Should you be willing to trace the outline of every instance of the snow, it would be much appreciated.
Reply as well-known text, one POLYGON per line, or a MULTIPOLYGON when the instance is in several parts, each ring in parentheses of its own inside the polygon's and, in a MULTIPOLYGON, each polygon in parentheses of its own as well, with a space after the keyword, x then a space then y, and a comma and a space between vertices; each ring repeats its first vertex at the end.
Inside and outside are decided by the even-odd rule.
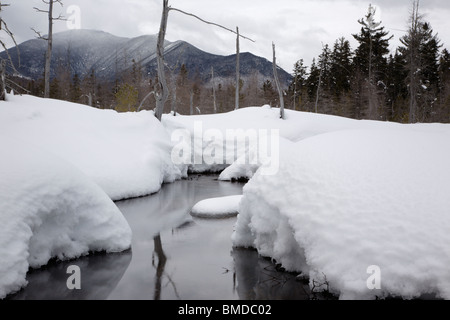
POLYGON ((172 144, 168 135, 164 128, 154 116, 152 111, 144 111, 137 113, 118 113, 112 110, 101 110, 82 105, 57 100, 45 99, 29 96, 9 96, 9 101, 0 107, 0 134, 13 136, 36 146, 46 149, 71 163, 96 182, 108 195, 112 200, 116 200, 147 195, 159 191, 163 182, 172 182, 186 175, 186 169, 181 166, 176 166, 172 163, 170 155, 172 144))
POLYGON ((428 125, 401 126, 394 129, 380 124, 380 128, 343 130, 323 134, 280 148, 280 170, 274 175, 263 175, 259 169, 244 188, 244 194, 240 204, 238 218, 232 238, 235 246, 255 247, 261 255, 273 258, 287 269, 309 275, 311 288, 314 283, 328 283, 331 291, 343 299, 372 299, 376 297, 397 296, 411 298, 434 292, 440 298, 450 299, 450 252, 448 245, 450 238, 450 169, 449 127, 436 124, 428 125), (379 270, 380 289, 370 286, 374 270, 379 270))
POLYGON ((238 214, 239 203, 243 195, 236 195, 234 196, 229 196, 213 198, 202 200, 195 204, 191 210, 191 215, 195 217, 204 218, 224 218, 234 216, 238 214))
POLYGON ((7 95, 8 101, 0 104, 0 147, 3 151, 0 162, 0 299, 26 285, 26 275, 29 269, 44 266, 51 258, 64 259, 78 258, 93 251, 117 252, 131 248, 131 231, 129 225, 112 200, 143 196, 159 191, 163 183, 173 181, 186 175, 187 167, 174 165, 171 160, 172 143, 165 129, 154 116, 153 112, 145 111, 137 113, 120 113, 110 110, 101 110, 82 105, 62 101, 26 96, 7 95))
MULTIPOLYGON (((272 154, 269 155, 265 153, 259 153, 257 147, 249 148, 249 149, 234 162, 220 173, 218 180, 223 181, 233 181, 242 179, 247 180, 251 179, 254 174, 262 165, 272 161, 272 154)), ((288 140, 278 136, 278 148, 285 148, 294 143, 288 140)), ((277 164, 276 171, 278 168, 277 164)))
POLYGON ((126 220, 110 198, 89 178, 70 163, 41 148, 32 145, 11 135, 0 134, 0 145, 3 152, 0 161, 0 299, 13 292, 17 291, 27 284, 26 275, 29 268, 37 268, 46 264, 50 259, 55 258, 62 260, 76 258, 94 251, 119 252, 131 247, 131 230, 126 220))
POLYGON ((234 246, 256 248, 261 255, 273 258, 287 270, 309 275, 310 285, 327 282, 331 291, 344 299, 398 296, 410 298, 429 293, 450 300, 450 251, 446 245, 450 240, 450 169, 450 126, 441 124, 404 125, 378 121, 360 121, 339 117, 285 110, 286 121, 279 118, 279 110, 268 106, 246 108, 223 114, 188 116, 163 115, 162 124, 155 119, 153 112, 119 113, 56 100, 8 95, 9 101, 0 105, 0 148, 4 150, 0 162, 0 298, 25 286, 27 270, 46 264, 52 258, 73 259, 95 251, 117 252, 128 249, 131 244, 131 229, 113 201, 146 195, 159 191, 163 183, 171 182, 186 176, 188 172, 221 172, 219 180, 249 179, 242 196, 205 199, 192 207, 191 216, 203 218, 222 218, 238 214, 232 237, 234 246), (368 286, 373 270, 379 270, 381 289, 372 289, 368 286))
MULTIPOLYGON (((240 109, 231 112, 220 114, 187 116, 179 115, 175 116, 169 115, 163 115, 162 123, 168 132, 174 144, 179 145, 179 149, 189 150, 183 163, 188 165, 189 172, 197 173, 206 172, 221 172, 239 158, 255 151, 252 145, 261 138, 260 129, 269 138, 276 135, 287 140, 295 142, 320 134, 339 130, 365 128, 395 128, 401 125, 394 123, 385 123, 377 121, 355 120, 347 118, 286 110, 285 115, 286 120, 281 120, 279 116, 279 109, 266 105, 261 107, 252 107, 240 109), (218 150, 223 150, 222 157, 216 155, 210 159, 204 159, 218 150), (240 143, 240 138, 247 139, 246 143, 240 143)), ((253 164, 263 161, 266 157, 259 155, 253 164)), ((253 172, 255 167, 247 169, 253 172)))

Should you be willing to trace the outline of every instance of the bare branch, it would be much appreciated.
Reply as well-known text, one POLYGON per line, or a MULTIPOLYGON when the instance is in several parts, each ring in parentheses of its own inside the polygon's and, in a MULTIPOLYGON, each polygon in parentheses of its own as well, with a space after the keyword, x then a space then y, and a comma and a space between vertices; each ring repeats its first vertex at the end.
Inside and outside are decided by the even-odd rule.
POLYGON ((49 11, 47 10, 43 10, 36 7, 33 7, 33 9, 34 9, 38 12, 47 13, 48 15, 49 11))
POLYGON ((36 30, 33 28, 30 29, 33 30, 36 34, 38 39, 42 39, 43 40, 48 41, 48 38, 47 38, 43 36, 42 36, 41 32, 36 30))
POLYGON ((151 95, 155 95, 155 91, 152 91, 145 96, 137 110, 137 112, 141 111, 141 107, 142 108, 144 103, 151 95))
POLYGON ((10 85, 13 84, 11 85, 15 85, 15 86, 29 94, 30 93, 32 92, 28 90, 23 87, 15 82, 7 78, 6 77, 6 81, 10 83, 9 88, 10 87, 11 87, 10 85))
POLYGON ((10 62, 11 66, 15 73, 19 73, 16 69, 13 63, 12 62, 12 57, 11 57, 9 52, 7 48, 3 42, 1 40, 0 43, 4 49, 4 50, 6 53, 8 57, 8 59, 10 62))
POLYGON ((236 31, 233 30, 218 24, 211 22, 205 20, 195 15, 173 7, 169 7, 169 10, 171 10, 179 12, 186 15, 191 16, 207 24, 216 26, 226 30, 235 34, 244 39, 248 40, 252 42, 257 42, 236 32, 236 31))
POLYGON ((20 52, 18 46, 18 45, 13 34, 10 30, 8 26, 5 21, 0 19, 0 28, 1 30, 1 25, 3 25, 5 31, 8 35, 13 41, 17 50, 18 54, 19 65, 20 67, 20 52))
MULTIPOLYGON (((20 67, 20 52, 17 43, 13 34, 8 27, 8 26, 4 20, 0 19, 0 30, 3 30, 7 33, 7 34, 13 41, 17 50, 18 54, 19 65, 20 67), (3 25, 3 29, 2 28, 3 25)), ((12 61, 12 57, 10 56, 9 51, 6 47, 6 45, 0 39, 0 42, 6 53, 10 62, 12 68, 15 73, 19 73, 15 67, 12 61)))

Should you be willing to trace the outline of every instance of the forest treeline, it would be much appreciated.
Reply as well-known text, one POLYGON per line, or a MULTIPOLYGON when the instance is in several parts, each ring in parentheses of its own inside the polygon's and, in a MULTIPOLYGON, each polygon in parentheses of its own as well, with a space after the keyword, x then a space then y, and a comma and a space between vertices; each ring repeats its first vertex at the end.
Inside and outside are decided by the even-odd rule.
MULTIPOLYGON (((393 53, 388 49, 393 38, 381 23, 375 20, 375 9, 370 5, 366 15, 358 21, 361 27, 358 33, 352 34, 358 45, 352 50, 349 40, 341 37, 332 44, 324 44, 321 54, 307 67, 303 59, 299 59, 294 65, 291 82, 285 88, 285 107, 289 109, 335 115, 358 119, 368 119, 406 123, 425 122, 450 122, 450 54, 430 24, 419 12, 418 2, 414 2, 409 18, 408 29, 400 40, 402 44, 393 53)), ((56 76, 51 80, 50 97, 70 101, 87 104, 104 109, 114 109, 120 112, 155 108, 155 98, 143 99, 153 90, 157 79, 147 76, 139 62, 132 60, 132 68, 119 74, 112 80, 97 79, 95 69, 83 77, 71 73, 71 65, 56 62, 56 76)), ((236 83, 234 79, 215 78, 212 69, 210 81, 206 82, 184 65, 166 71, 170 93, 165 112, 173 111, 182 114, 213 113, 215 104, 217 112, 234 111, 236 83)), ((263 79, 256 69, 252 74, 241 78, 239 85, 240 107, 268 105, 277 107, 279 97, 273 79, 263 79)), ((34 80, 14 79, 34 95, 43 97, 44 79, 34 80)))

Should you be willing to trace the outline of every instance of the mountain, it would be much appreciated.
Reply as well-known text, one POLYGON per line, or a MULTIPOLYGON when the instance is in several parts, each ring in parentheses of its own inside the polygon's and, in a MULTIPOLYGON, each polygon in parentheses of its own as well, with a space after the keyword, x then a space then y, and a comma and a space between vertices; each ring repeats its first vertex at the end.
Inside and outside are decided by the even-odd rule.
MULTIPOLYGON (((156 51, 157 35, 147 35, 134 38, 118 37, 102 31, 90 30, 71 30, 54 34, 51 76, 53 77, 61 67, 69 65, 71 74, 84 77, 94 69, 97 77, 107 80, 112 80, 122 73, 132 68, 133 61, 142 67, 145 72, 151 76, 156 75, 156 51)), ((208 53, 199 49, 185 41, 165 41, 165 59, 169 68, 176 72, 182 64, 186 65, 190 77, 198 77, 205 82, 211 78, 211 67, 213 67, 216 78, 224 80, 235 77, 235 68, 236 55, 225 56, 208 53)), ((44 71, 44 59, 47 45, 45 40, 37 39, 31 39, 19 45, 21 66, 17 68, 22 75, 34 79, 42 78, 44 71)), ((272 63, 266 59, 247 52, 240 55, 240 63, 241 77, 244 79, 256 72, 260 80, 273 79, 272 63)), ((279 68, 279 75, 283 83, 287 84, 292 75, 279 68)), ((14 65, 18 66, 18 56, 16 50, 10 50, 14 65)), ((6 59, 6 52, 1 52, 0 57, 6 59)))

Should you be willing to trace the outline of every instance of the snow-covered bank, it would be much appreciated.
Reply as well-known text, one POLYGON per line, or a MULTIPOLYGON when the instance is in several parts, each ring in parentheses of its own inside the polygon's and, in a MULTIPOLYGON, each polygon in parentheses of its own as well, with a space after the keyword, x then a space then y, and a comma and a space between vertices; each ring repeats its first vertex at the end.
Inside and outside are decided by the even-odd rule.
POLYGON ((30 266, 36 268, 46 264, 51 258, 66 259, 76 258, 94 251, 119 252, 131 247, 131 229, 122 214, 108 196, 88 177, 71 164, 42 149, 15 138, 0 133, 0 144, 2 151, 0 161, 0 299, 26 285, 26 274, 30 266))
POLYGON ((111 110, 101 110, 82 105, 56 100, 39 98, 31 96, 18 96, 8 95, 8 101, 0 103, 0 147, 2 151, 0 164, 0 298, 21 288, 27 283, 26 276, 28 269, 43 266, 52 258, 65 259, 77 258, 92 251, 117 252, 131 247, 131 231, 127 222, 112 200, 141 196, 159 191, 163 182, 171 182, 186 174, 186 167, 173 165, 170 155, 172 144, 164 127, 157 121, 152 112, 128 113, 120 114, 111 110))
POLYGON ((240 205, 238 219, 233 237, 234 246, 256 247, 260 254, 274 258, 287 269, 309 273, 311 282, 321 283, 328 282, 330 289, 344 299, 381 297, 385 295, 396 295, 409 298, 425 293, 433 292, 446 299, 450 299, 450 250, 447 245, 450 240, 450 129, 441 125, 418 125, 400 129, 368 130, 348 130, 333 132, 306 139, 281 150, 279 172, 274 175, 262 175, 259 170, 244 188, 244 195, 240 205), (371 290, 372 280, 380 284, 381 289, 371 290), (380 270, 379 274, 372 275, 373 270, 380 270))
POLYGON ((229 180, 233 178, 250 178, 259 166, 268 158, 264 153, 258 154, 254 147, 262 140, 266 139, 269 146, 269 151, 266 155, 270 155, 271 136, 276 135, 282 138, 280 144, 286 141, 296 142, 325 133, 355 129, 405 129, 422 132, 449 132, 448 125, 440 124, 422 124, 406 125, 397 123, 367 120, 356 120, 342 117, 289 110, 285 110, 285 120, 281 120, 279 116, 279 109, 266 105, 261 107, 252 107, 240 109, 228 113, 190 116, 179 115, 175 116, 167 114, 163 116, 162 122, 176 146, 187 142, 187 162, 190 172, 220 172, 228 168, 222 175, 221 180, 229 180), (246 166, 227 168, 240 158, 247 159, 246 166))
POLYGON ((1 105, 0 112, 0 134, 16 137, 31 144, 45 149, 70 162, 92 179, 114 200, 141 196, 150 194, 158 191, 164 182, 172 182, 185 174, 183 167, 175 166, 172 162, 170 156, 172 145, 170 138, 164 128, 157 120, 151 111, 143 111, 139 113, 118 113, 112 110, 101 110, 82 105, 56 100, 39 98, 31 96, 10 96, 8 102, 1 105))

